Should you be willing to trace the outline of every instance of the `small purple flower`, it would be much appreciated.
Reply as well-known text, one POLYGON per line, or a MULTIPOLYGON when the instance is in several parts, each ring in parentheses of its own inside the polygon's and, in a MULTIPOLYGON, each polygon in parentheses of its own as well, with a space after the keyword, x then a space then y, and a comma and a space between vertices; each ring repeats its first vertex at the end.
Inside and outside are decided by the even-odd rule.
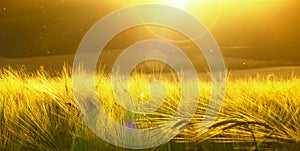
POLYGON ((135 129, 133 128, 135 127, 133 122, 132 121, 128 121, 127 123, 126 121, 126 126, 131 129, 135 129))

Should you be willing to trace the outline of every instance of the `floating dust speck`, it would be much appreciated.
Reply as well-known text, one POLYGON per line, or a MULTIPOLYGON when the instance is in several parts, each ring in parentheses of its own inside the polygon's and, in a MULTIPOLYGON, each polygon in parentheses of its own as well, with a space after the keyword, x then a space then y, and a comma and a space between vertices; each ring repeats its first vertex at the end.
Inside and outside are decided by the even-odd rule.
POLYGON ((140 98, 145 98, 145 94, 143 93, 141 93, 140 96, 140 98))

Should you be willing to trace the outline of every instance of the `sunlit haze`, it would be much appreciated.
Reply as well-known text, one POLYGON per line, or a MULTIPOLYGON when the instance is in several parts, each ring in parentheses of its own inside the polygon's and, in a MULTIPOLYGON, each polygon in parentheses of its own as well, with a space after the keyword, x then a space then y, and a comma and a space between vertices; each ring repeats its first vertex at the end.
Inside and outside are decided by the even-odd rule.
MULTIPOLYGON (((96 22, 103 17, 111 12, 125 7, 151 3, 169 5, 183 10, 194 16, 208 28, 219 44, 225 57, 233 57, 253 59, 282 60, 288 60, 297 61, 300 56, 298 44, 300 40, 300 31, 298 27, 300 26, 300 1, 294 0, 145 0, 141 1, 137 0, 129 0, 107 1, 91 0, 87 1, 77 0, 36 1, 32 0, 20 0, 20 4, 16 4, 12 1, 1 1, 1 10, 0 31, 1 31, 0 40, 1 48, 0 55, 13 57, 22 56, 64 54, 75 53, 81 39, 85 33, 96 22), (255 54, 260 53, 260 55, 255 54)), ((122 48, 129 45, 129 40, 140 36, 146 38, 151 34, 158 38, 182 43, 186 41, 178 36, 169 36, 173 34, 167 34, 165 29, 160 29, 156 27, 147 27, 144 30, 141 26, 140 31, 136 30, 137 33, 124 31, 127 35, 127 41, 116 41, 109 46, 116 48, 122 48)), ((129 18, 125 18, 119 22, 125 22, 129 18)))

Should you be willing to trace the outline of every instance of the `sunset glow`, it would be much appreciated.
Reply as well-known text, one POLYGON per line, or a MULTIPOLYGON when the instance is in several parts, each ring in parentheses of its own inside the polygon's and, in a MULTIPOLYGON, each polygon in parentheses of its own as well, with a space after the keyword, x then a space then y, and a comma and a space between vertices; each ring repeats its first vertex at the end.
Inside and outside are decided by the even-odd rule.
POLYGON ((180 8, 185 8, 187 6, 188 2, 189 1, 183 0, 171 0, 167 2, 171 4, 169 5, 180 8))

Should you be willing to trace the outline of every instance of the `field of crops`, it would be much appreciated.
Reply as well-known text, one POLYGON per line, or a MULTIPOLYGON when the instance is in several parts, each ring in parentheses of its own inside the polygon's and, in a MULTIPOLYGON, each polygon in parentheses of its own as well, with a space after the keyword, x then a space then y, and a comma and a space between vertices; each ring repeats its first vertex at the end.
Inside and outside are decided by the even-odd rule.
MULTIPOLYGON (((222 108, 217 119, 212 126, 206 133, 199 135, 199 128, 211 94, 211 84, 209 80, 199 80, 200 94, 197 110, 189 124, 184 128, 182 132, 168 143, 148 150, 296 150, 300 150, 300 77, 295 75, 285 79, 272 75, 259 75, 240 78, 227 78, 226 93, 222 108)), ((65 67, 58 76, 53 77, 41 69, 34 73, 28 72, 23 68, 17 70, 6 68, 0 69, 0 150, 122 150, 126 149, 116 147, 100 139, 86 126, 81 117, 82 113, 78 109, 74 99, 70 69, 65 67)), ((180 97, 180 87, 177 77, 166 78, 158 74, 150 77, 142 73, 133 73, 129 83, 131 96, 140 101, 147 101, 151 96, 149 89, 149 83, 154 80, 160 80, 164 83, 166 94, 163 105, 156 111, 150 114, 139 114, 127 111, 115 100, 111 85, 110 76, 99 73, 96 79, 96 86, 99 98, 105 110, 114 120, 125 126, 132 120, 133 128, 147 128, 157 126, 170 119, 176 110, 180 97)), ((89 98, 85 95, 83 83, 82 88, 82 98, 89 98)), ((108 123, 106 131, 113 131, 108 123)))

